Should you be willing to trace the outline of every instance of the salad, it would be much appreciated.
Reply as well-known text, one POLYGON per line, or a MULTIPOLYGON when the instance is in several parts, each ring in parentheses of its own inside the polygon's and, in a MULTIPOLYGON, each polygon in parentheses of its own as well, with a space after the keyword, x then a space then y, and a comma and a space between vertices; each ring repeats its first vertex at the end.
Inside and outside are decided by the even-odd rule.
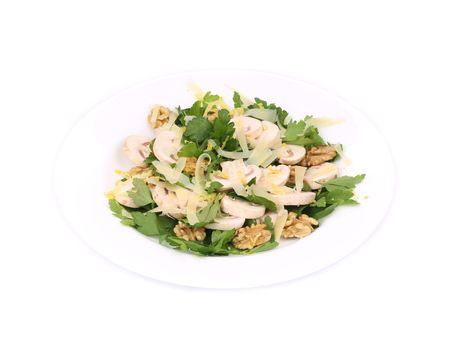
POLYGON ((339 205, 357 205, 353 189, 364 179, 365 174, 354 176, 340 176, 337 160, 345 157, 341 144, 329 144, 319 135, 320 118, 306 116, 297 122, 281 107, 258 98, 250 99, 234 91, 232 108, 220 96, 198 90, 193 106, 172 108, 155 104, 148 115, 148 121, 155 132, 155 136, 130 135, 124 140, 123 152, 134 166, 126 171, 116 170, 120 177, 112 191, 106 193, 112 214, 120 219, 122 224, 132 227, 144 235, 155 237, 165 246, 199 255, 251 254, 276 248, 282 239, 304 239, 318 228, 322 219, 333 212, 339 205))

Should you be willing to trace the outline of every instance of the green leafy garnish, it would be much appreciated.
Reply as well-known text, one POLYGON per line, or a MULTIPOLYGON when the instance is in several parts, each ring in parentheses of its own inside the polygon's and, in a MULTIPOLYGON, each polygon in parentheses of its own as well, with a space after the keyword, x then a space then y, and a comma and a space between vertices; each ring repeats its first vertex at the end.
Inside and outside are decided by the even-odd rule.
POLYGON ((234 108, 238 108, 243 106, 243 101, 241 99, 240 94, 236 91, 234 91, 233 96, 234 108))
POLYGON ((214 181, 209 184, 209 185, 206 189, 207 193, 210 194, 216 192, 221 188, 224 186, 219 182, 215 181, 214 181))
POLYGON ((196 142, 202 142, 208 138, 212 130, 212 125, 206 118, 202 117, 196 117, 190 121, 187 125, 186 132, 185 130, 184 136, 189 139, 196 142))
POLYGON ((271 211, 276 211, 277 209, 276 204, 273 202, 263 197, 258 196, 253 194, 251 194, 246 197, 242 198, 250 202, 264 206, 266 208, 271 211))
POLYGON ((219 95, 212 95, 210 91, 209 91, 204 95, 203 100, 206 103, 210 103, 216 101, 220 98, 219 95))
POLYGON ((215 200, 211 203, 209 204, 198 212, 197 215, 199 222, 192 226, 199 228, 197 227, 202 227, 214 221, 220 210, 220 201, 221 197, 220 196, 216 196, 215 200))
POLYGON ((305 122, 313 116, 306 116, 303 120, 296 122, 297 121, 292 121, 287 125, 287 129, 282 140, 286 143, 304 146, 314 146, 321 145, 325 144, 324 140, 320 137, 318 129, 314 126, 309 125, 305 122))
POLYGON ((230 123, 231 119, 229 113, 226 109, 223 109, 218 112, 218 116, 215 120, 213 124, 212 131, 209 138, 216 140, 217 144, 222 145, 227 140, 231 139, 235 131, 234 124, 230 123))
POLYGON ((134 178, 133 180, 134 190, 136 191, 129 191, 127 192, 129 196, 138 207, 140 207, 144 206, 153 202, 150 191, 147 185, 143 180, 138 178, 134 178))
POLYGON ((183 145, 183 146, 178 153, 178 156, 181 157, 198 157, 201 153, 201 151, 196 143, 190 142, 187 143, 183 145))

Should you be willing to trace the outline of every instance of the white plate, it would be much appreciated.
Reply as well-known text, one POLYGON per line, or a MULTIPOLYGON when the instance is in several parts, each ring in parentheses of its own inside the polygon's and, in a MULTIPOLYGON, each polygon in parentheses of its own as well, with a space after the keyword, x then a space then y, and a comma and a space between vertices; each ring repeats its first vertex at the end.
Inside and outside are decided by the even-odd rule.
POLYGON ((354 250, 372 234, 384 218, 393 195, 395 173, 391 155, 385 141, 370 121, 346 102, 313 85, 279 75, 249 71, 200 71, 169 76, 153 80, 120 93, 97 107, 80 120, 71 131, 63 144, 56 162, 55 175, 55 186, 57 198, 63 213, 72 229, 92 248, 111 261, 133 272, 159 280, 182 285, 213 288, 237 288, 262 286, 286 281, 304 276, 330 265, 354 250), (282 245, 274 250, 249 256, 199 257, 179 252, 162 246, 154 239, 145 237, 133 229, 124 226, 110 213, 104 193, 109 190, 117 179, 114 169, 128 169, 131 165, 121 153, 122 140, 129 134, 153 134, 146 120, 149 105, 156 103, 169 106, 190 106, 194 99, 187 87, 188 80, 192 80, 205 90, 210 90, 223 96, 232 103, 231 87, 248 96, 256 96, 282 106, 295 118, 301 118, 308 114, 316 116, 345 119, 344 123, 331 127, 321 128, 321 134, 330 142, 343 144, 352 164, 344 170, 344 174, 353 175, 366 172, 367 177, 357 190, 361 205, 354 207, 341 207, 323 221, 321 226, 309 237, 282 245))

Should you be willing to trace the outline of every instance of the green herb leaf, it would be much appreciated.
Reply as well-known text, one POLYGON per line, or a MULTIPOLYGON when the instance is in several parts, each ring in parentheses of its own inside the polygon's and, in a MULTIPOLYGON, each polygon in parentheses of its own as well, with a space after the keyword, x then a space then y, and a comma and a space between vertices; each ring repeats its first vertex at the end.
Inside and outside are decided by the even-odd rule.
POLYGON ((212 232, 211 237, 211 245, 215 248, 222 248, 230 242, 233 238, 235 234, 235 229, 230 229, 232 230, 223 231, 219 231, 217 230, 212 232))
POLYGON ((292 121, 287 125, 287 129, 282 140, 286 143, 304 146, 313 146, 325 144, 324 140, 320 137, 318 129, 314 126, 307 126, 306 121, 313 116, 306 116, 305 119, 298 122, 292 121))
POLYGON ((215 200, 211 203, 209 204, 198 212, 197 215, 199 222, 194 225, 193 226, 197 228, 202 227, 214 221, 219 212, 220 208, 220 196, 216 196, 215 200))
POLYGON ((257 196, 253 194, 252 194, 242 199, 245 199, 250 202, 264 206, 266 208, 271 211, 276 211, 277 209, 276 204, 273 202, 263 197, 257 196))
POLYGON ((356 185, 360 183, 365 178, 365 174, 360 174, 362 175, 352 176, 341 176, 327 182, 324 186, 328 191, 332 191, 338 189, 354 189, 356 185))
POLYGON ((221 188, 224 186, 219 182, 215 181, 214 181, 209 184, 209 185, 206 189, 207 193, 210 194, 216 192, 221 188))
POLYGON ((181 157, 197 157, 199 156, 201 152, 196 143, 190 142, 183 145, 183 146, 178 153, 178 156, 181 157))
POLYGON ((186 132, 185 130, 184 136, 189 139, 196 142, 202 142, 208 138, 212 130, 212 125, 206 118, 202 117, 196 117, 190 121, 187 125, 186 132))
POLYGON ((129 196, 138 207, 144 206, 148 204, 153 202, 150 191, 147 185, 143 180, 138 178, 134 178, 133 183, 135 191, 129 191, 127 192, 129 196))
POLYGON ((243 106, 243 101, 241 99, 240 94, 236 91, 234 91, 233 96, 234 108, 238 108, 243 106))
POLYGON ((218 100, 219 99, 219 95, 212 95, 210 91, 209 91, 204 95, 203 100, 206 103, 210 103, 218 100))
POLYGON ((147 236, 155 236, 159 235, 158 224, 158 216, 154 213, 149 212, 145 213, 137 212, 139 211, 135 211, 131 213, 133 218, 136 225, 136 229, 143 234, 147 236))
POLYGON ((204 117, 203 116, 205 110, 205 107, 202 106, 202 102, 200 101, 196 101, 190 108, 188 111, 188 115, 200 117, 204 117))
POLYGON ((211 138, 217 141, 217 144, 221 145, 227 140, 225 139, 230 139, 233 135, 235 131, 234 124, 230 123, 231 119, 229 115, 229 111, 225 109, 221 109, 218 113, 218 117, 215 119, 210 137, 211 138))

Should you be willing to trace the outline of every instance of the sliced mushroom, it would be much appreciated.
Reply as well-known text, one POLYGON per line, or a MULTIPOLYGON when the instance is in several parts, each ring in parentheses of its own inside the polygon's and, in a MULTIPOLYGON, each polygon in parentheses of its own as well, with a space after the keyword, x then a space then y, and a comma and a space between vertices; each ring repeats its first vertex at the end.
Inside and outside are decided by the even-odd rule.
POLYGON ((187 202, 190 195, 192 195, 192 192, 186 189, 180 187, 176 188, 176 192, 167 189, 167 188, 157 185, 152 187, 151 191, 153 199, 157 205, 161 208, 164 213, 169 215, 175 218, 179 219, 185 216, 186 212, 187 202))
POLYGON ((262 170, 262 176, 258 184, 262 186, 272 186, 270 185, 282 186, 286 184, 289 178, 290 174, 290 168, 286 165, 281 165, 277 166, 270 166, 262 170))
POLYGON ((297 164, 303 159, 306 154, 306 150, 304 147, 296 145, 285 145, 284 147, 283 145, 282 153, 279 159, 279 162, 283 164, 287 164, 292 165, 297 164))
POLYGON ((237 229, 241 228, 244 224, 245 220, 244 218, 229 216, 224 216, 226 217, 216 218, 214 222, 206 225, 205 228, 215 230, 224 230, 237 229))
POLYGON ((119 203, 125 206, 132 208, 136 208, 138 207, 129 196, 128 192, 133 190, 133 179, 131 178, 125 181, 121 181, 117 182, 115 187, 113 191, 115 200, 119 203))
POLYGON ((323 184, 332 179, 336 178, 338 175, 338 169, 337 165, 333 163, 326 162, 319 165, 310 167, 306 171, 304 177, 305 182, 309 185, 311 189, 317 189, 321 188, 323 184))
POLYGON ((220 190, 227 190, 231 189, 234 183, 239 182, 245 184, 249 182, 254 178, 256 178, 256 182, 259 180, 262 174, 262 170, 258 167, 253 165, 245 165, 242 159, 238 159, 240 160, 228 161, 221 163, 222 171, 216 173, 211 176, 212 181, 220 182, 223 186, 220 190))
POLYGON ((260 120, 250 117, 243 117, 243 129, 244 127, 245 136, 249 139, 256 139, 263 131, 262 124, 260 120))
POLYGON ((155 139, 153 147, 153 151, 155 155, 160 161, 165 162, 170 164, 174 164, 178 158, 177 154, 179 150, 180 146, 180 139, 179 134, 172 131, 164 130, 159 133, 155 139))
POLYGON ((280 131, 279 127, 275 124, 271 122, 267 121, 262 121, 261 123, 263 132, 257 138, 252 140, 250 138, 249 142, 252 147, 255 147, 257 143, 263 143, 268 147, 275 148, 279 146, 281 142, 280 131))
POLYGON ((312 203, 315 199, 315 195, 317 195, 313 192, 305 192, 295 191, 290 193, 284 194, 274 194, 272 195, 274 199, 276 199, 277 202, 282 205, 304 205, 312 203))
POLYGON ((260 205, 255 204, 245 201, 237 199, 232 198, 226 195, 221 201, 221 207, 224 212, 232 216, 248 219, 254 219, 259 218, 263 216, 265 212, 265 207, 260 205))
POLYGON ((144 164, 144 161, 149 155, 151 153, 149 145, 150 145, 152 139, 148 137, 144 136, 136 135, 130 135, 125 139, 124 143, 123 150, 125 154, 135 165, 139 166, 144 164))

